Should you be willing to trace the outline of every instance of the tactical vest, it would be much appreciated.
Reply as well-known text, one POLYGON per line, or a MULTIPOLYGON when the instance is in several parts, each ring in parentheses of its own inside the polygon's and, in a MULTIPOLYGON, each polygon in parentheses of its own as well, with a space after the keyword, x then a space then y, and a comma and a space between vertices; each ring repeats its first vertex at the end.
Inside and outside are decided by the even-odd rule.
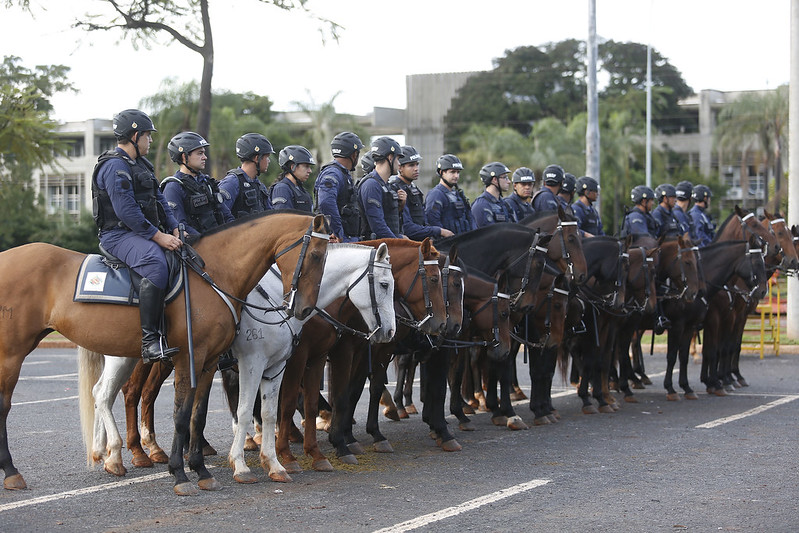
MULTIPOLYGON (((343 229, 346 235, 353 237, 361 235, 361 216, 360 209, 358 205, 354 187, 348 174, 347 173, 344 187, 340 189, 337 198, 337 205, 342 224, 343 229)), ((319 174, 321 175, 325 168, 332 166, 337 166, 337 162, 333 161, 322 166, 319 174)), ((315 209, 318 213, 318 194, 315 190, 316 195, 315 204, 315 209)))
MULTIPOLYGON (((373 175, 371 179, 375 179, 380 185, 382 190, 382 194, 381 203, 385 222, 389 229, 398 237, 401 233, 401 229, 399 207, 399 199, 396 191, 392 189, 377 175, 373 175)), ((370 226, 364 209, 360 212, 361 218, 362 239, 367 240, 371 239, 374 232, 370 226)), ((363 204, 363 198, 359 201, 363 204)), ((362 180, 370 179, 366 177, 362 180)))
POLYGON ((157 199, 158 182, 153 172, 154 168, 150 161, 142 156, 135 161, 128 156, 115 150, 109 150, 100 155, 93 171, 91 184, 93 205, 93 217, 97 226, 101 230, 107 230, 119 227, 124 228, 128 227, 119 218, 115 212, 108 192, 98 186, 97 179, 101 165, 107 161, 117 158, 126 162, 129 166, 131 182, 135 200, 145 217, 153 226, 158 227, 166 220, 166 215, 157 199))
POLYGON ((240 168, 228 170, 227 175, 233 174, 238 178, 239 184, 239 190, 238 195, 232 206, 231 211, 235 218, 240 218, 247 215, 264 211, 268 208, 268 199, 266 187, 256 178, 253 183, 244 171, 240 168))
POLYGON ((599 214, 593 206, 586 206, 579 201, 574 203, 574 211, 580 210, 583 216, 583 222, 580 229, 593 235, 599 235, 600 230, 599 225, 599 214), (579 206, 576 204, 582 204, 579 206))
POLYGON ((290 191, 293 209, 304 211, 311 213, 313 209, 311 197, 302 185, 296 185, 283 177, 273 184, 272 184, 268 190, 268 195, 271 200, 273 196, 275 187, 278 183, 284 182, 290 191))
POLYGON ((464 233, 473 229, 470 217, 471 207, 462 190, 457 187, 445 192, 451 206, 442 215, 442 225, 450 229, 456 234, 464 233))
POLYGON ((224 223, 224 219, 220 209, 223 200, 216 180, 206 176, 206 182, 202 183, 189 176, 170 176, 164 179, 161 184, 161 190, 163 191, 167 183, 176 182, 180 184, 186 193, 183 207, 191 226, 199 232, 204 233, 224 223))
POLYGON ((406 192, 407 196, 405 205, 408 207, 412 221, 416 224, 422 226, 426 225, 425 219, 424 202, 423 192, 414 184, 406 184, 397 176, 392 176, 389 181, 389 186, 397 192, 400 188, 406 192))
POLYGON ((660 224, 658 236, 664 235, 669 236, 675 236, 680 234, 680 229, 679 224, 672 212, 668 211, 659 204, 652 213, 653 217, 660 224))
POLYGON ((491 209, 494 218, 494 222, 497 223, 510 222, 511 220, 509 217, 508 211, 502 199, 496 201, 489 201, 489 205, 491 209))
POLYGON ((509 208, 510 214, 514 222, 519 222, 526 217, 535 213, 535 211, 531 204, 523 201, 517 194, 513 193, 508 198, 505 205, 509 208))

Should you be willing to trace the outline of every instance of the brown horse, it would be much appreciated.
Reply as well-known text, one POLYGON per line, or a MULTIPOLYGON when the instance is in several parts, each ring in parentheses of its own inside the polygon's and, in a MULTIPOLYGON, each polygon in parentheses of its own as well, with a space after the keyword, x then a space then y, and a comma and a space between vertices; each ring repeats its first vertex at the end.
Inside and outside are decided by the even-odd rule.
MULTIPOLYGON (((183 450, 188 444, 190 468, 199 474, 199 487, 213 491, 221 487, 205 467, 195 432, 204 426, 208 392, 213 374, 202 370, 215 366, 218 357, 232 342, 241 307, 236 299, 246 296, 271 265, 277 262, 283 273, 284 291, 294 293, 292 305, 295 316, 302 318, 310 314, 316 302, 328 241, 322 216, 312 217, 304 214, 277 212, 240 220, 208 233, 193 244, 204 260, 207 277, 215 282, 215 288, 198 276, 189 275, 192 298, 192 325, 202 335, 194 335, 193 341, 197 390, 191 388, 185 302, 181 297, 167 305, 165 315, 169 328, 169 345, 181 348, 175 358, 175 431, 169 469, 175 478, 174 491, 180 495, 197 493, 197 489, 189 481, 184 468, 183 450), (297 292, 292 291, 292 282, 298 280, 297 292)), ((8 448, 7 421, 12 396, 24 359, 48 333, 56 331, 88 350, 125 357, 140 357, 141 334, 138 310, 130 306, 73 302, 73 287, 85 255, 46 244, 34 243, 0 253, 0 291, 4 312, 0 321, 0 463, 5 473, 4 487, 8 489, 26 489, 26 483, 14 465, 8 448)))

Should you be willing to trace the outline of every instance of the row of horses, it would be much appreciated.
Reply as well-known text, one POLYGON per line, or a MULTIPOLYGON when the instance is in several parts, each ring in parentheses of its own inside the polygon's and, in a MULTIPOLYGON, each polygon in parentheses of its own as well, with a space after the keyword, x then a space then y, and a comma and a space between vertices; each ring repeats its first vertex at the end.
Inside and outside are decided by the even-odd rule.
POLYGON ((243 459, 253 416, 262 429, 260 460, 272 480, 286 481, 301 468, 288 443, 300 439, 315 471, 333 469, 318 445, 316 424, 325 365, 329 367, 330 420, 327 435, 342 463, 355 463, 363 450, 351 431, 355 407, 369 378, 369 407, 366 427, 377 451, 391 451, 391 445, 379 429, 378 414, 388 370, 395 353, 398 370, 397 408, 410 411, 409 386, 415 365, 421 363, 423 418, 440 447, 447 452, 461 449, 446 420, 446 397, 461 430, 472 430, 465 401, 484 388, 493 423, 515 429, 527 427, 510 402, 520 346, 529 357, 530 405, 536 425, 557 421, 550 393, 558 359, 563 370, 569 357, 586 413, 615 409, 609 385, 614 376, 628 401, 635 401, 628 385, 647 381, 640 354, 640 335, 660 313, 671 319, 666 390, 672 399, 671 371, 680 353, 680 385, 688 398, 693 397, 684 372, 691 335, 704 325, 703 380, 714 394, 740 377, 733 339, 727 332, 764 293, 769 266, 791 271, 799 266, 791 232, 781 218, 769 217, 764 227, 753 215, 736 208, 712 245, 698 250, 682 238, 671 240, 597 238, 581 239, 574 219, 561 211, 536 215, 516 224, 497 224, 435 243, 390 239, 348 245, 328 243, 322 217, 280 212, 241 220, 211 232, 191 243, 204 264, 202 276, 190 276, 194 366, 189 364, 185 302, 178 298, 166 307, 170 344, 182 349, 175 359, 175 431, 169 456, 156 443, 152 405, 171 368, 138 363, 138 316, 132 307, 72 302, 71 289, 83 255, 43 244, 26 245, 0 254, 1 305, 14 311, 0 319, 0 464, 5 472, 4 488, 25 488, 25 482, 10 460, 6 422, 22 360, 49 331, 57 330, 79 345, 81 418, 89 463, 102 462, 109 473, 123 476, 122 442, 110 409, 119 389, 124 390, 128 444, 136 467, 167 461, 179 495, 221 487, 204 465, 203 453, 214 453, 203 436, 209 393, 219 354, 230 348, 238 359, 238 371, 222 373, 234 421, 234 437, 229 456, 236 482, 258 481, 243 459), (199 483, 192 485, 185 471, 184 451, 199 483), (293 424, 298 407, 306 421, 303 435, 293 424), (626 353, 631 345, 638 348, 635 368, 626 353), (191 389, 192 367, 198 387, 191 389))

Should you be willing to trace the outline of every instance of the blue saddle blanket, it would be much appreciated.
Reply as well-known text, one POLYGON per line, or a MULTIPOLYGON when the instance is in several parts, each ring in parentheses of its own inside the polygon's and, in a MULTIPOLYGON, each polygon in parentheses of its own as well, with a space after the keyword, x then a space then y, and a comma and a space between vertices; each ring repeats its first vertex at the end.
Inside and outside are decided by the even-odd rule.
MULTIPOLYGON (((110 264, 104 256, 97 254, 89 254, 84 260, 78 273, 73 300, 77 302, 96 303, 105 303, 125 305, 138 305, 138 281, 140 277, 136 275, 137 283, 132 282, 129 268, 116 264, 110 264)), ((182 290, 183 274, 180 268, 174 269, 170 268, 170 281, 166 297, 166 302, 173 301, 182 290)))

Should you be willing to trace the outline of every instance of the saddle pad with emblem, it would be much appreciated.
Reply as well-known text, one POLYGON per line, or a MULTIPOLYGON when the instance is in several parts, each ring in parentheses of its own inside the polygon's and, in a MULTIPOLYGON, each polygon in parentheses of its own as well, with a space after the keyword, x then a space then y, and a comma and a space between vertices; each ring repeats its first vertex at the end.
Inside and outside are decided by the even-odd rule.
MULTIPOLYGON (((94 303, 105 303, 125 305, 138 305, 138 282, 134 285, 131 280, 130 270, 126 267, 121 267, 117 265, 110 266, 104 256, 97 254, 89 254, 84 260, 78 273, 73 300, 77 302, 94 303)), ((182 271, 178 269, 170 269, 170 282, 165 301, 170 302, 175 299, 182 289, 182 271)))

